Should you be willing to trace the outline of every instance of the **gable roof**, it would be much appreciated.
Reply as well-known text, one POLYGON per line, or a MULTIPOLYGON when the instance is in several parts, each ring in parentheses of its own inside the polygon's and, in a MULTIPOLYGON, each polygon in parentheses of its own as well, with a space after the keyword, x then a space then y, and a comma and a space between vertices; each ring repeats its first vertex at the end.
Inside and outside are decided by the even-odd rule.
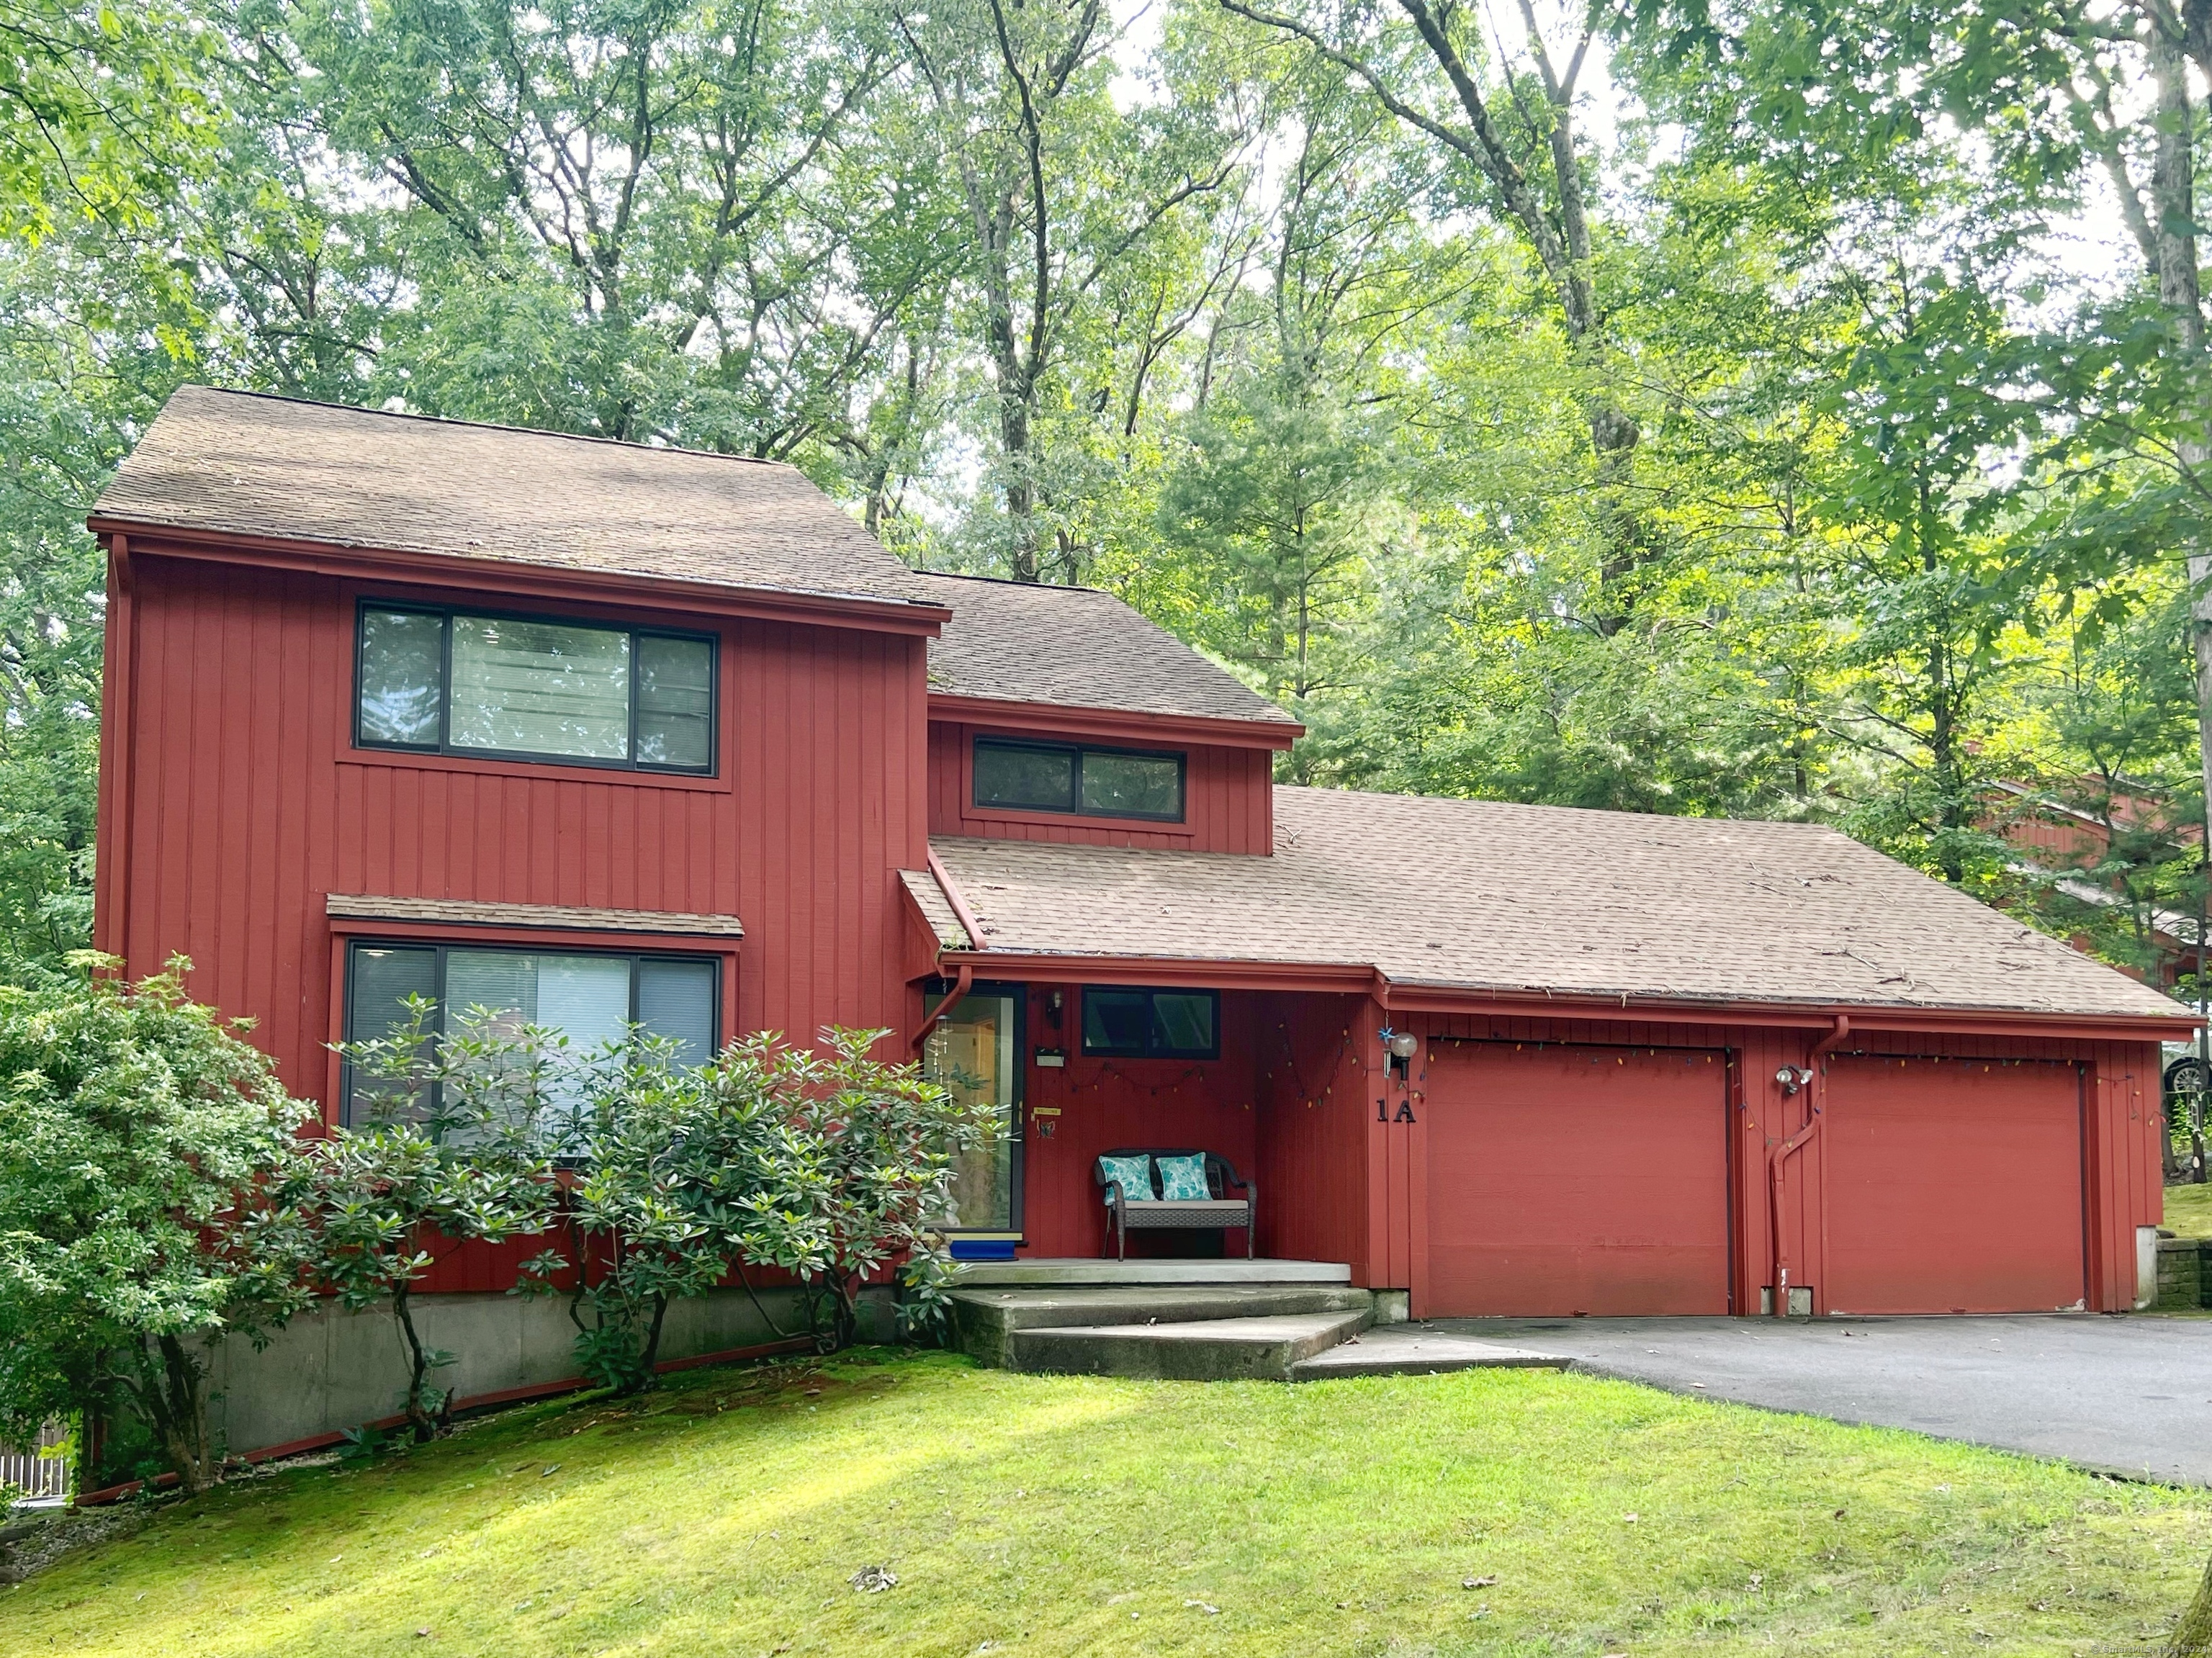
POLYGON ((933 692, 994 701, 1276 724, 1295 730, 1292 717, 1117 598, 1100 590, 929 573, 915 577, 930 598, 952 610, 952 618, 929 647, 929 683, 933 692))
POLYGON ((94 507, 94 517, 187 530, 703 583, 736 588, 928 604, 911 573, 796 469, 781 464, 568 435, 380 412, 187 385, 176 391, 94 507))
MULTIPOLYGON (((951 838, 931 842, 994 950, 1072 957, 1137 957, 1373 968, 1400 986, 1698 1004, 1764 1003, 2186 1019, 2185 1010, 2146 987, 1830 829, 1806 824, 1675 817, 1284 786, 1275 790, 1276 848, 1273 857, 951 838)), ((917 894, 924 919, 956 949, 965 933, 944 900, 917 894)))

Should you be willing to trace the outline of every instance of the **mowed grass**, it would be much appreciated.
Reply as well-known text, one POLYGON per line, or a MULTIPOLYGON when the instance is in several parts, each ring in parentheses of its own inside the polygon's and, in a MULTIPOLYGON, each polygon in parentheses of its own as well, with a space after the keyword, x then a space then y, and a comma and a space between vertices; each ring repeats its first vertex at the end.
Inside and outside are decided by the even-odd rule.
POLYGON ((2164 1188, 2165 1216, 2162 1225, 2179 1238, 2212 1238, 2212 1184, 2169 1186, 2164 1188))
POLYGON ((1532 1371, 1308 1384, 1158 1384, 977 1371, 957 1358, 861 1352, 817 1368, 701 1372, 641 1403, 590 1399, 522 1409, 427 1448, 368 1464, 298 1470, 228 1487, 0 1595, 0 1653, 86 1655, 668 1655, 1261 1654, 1668 1654, 1756 1647, 1790 1654, 2142 1652, 2184 1604, 2212 1542, 2212 1494, 2113 1483, 2045 1463, 1881 1431, 1682 1399, 1621 1382, 1532 1371), (896 1574, 895 1588, 863 1594, 849 1580, 872 1565, 896 1574))

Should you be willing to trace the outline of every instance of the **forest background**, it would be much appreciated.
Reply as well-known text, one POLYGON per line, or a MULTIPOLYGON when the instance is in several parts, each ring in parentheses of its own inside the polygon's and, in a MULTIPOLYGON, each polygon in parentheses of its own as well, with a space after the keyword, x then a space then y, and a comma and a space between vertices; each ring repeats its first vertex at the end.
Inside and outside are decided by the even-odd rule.
POLYGON ((1608 0, 1587 10, 1516 0, 0 0, 0 974, 37 975, 88 932, 103 575, 85 511, 168 392, 182 380, 791 460, 915 565, 1110 588, 1279 701, 1310 727, 1281 769, 1297 781, 1679 813, 1820 819, 2131 966, 2146 961, 2159 911, 2202 911, 2203 720, 2212 684, 2207 351, 2195 203, 2212 14, 2203 0, 1608 0), (2049 798, 2114 829, 2089 895, 2020 865, 2002 817, 2049 798))

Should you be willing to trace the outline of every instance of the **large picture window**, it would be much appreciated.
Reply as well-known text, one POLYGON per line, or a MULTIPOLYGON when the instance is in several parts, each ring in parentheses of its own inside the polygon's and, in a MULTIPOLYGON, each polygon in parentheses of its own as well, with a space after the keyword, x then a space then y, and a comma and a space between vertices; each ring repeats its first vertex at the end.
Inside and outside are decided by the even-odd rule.
POLYGON ((1219 998, 1217 990, 1086 987, 1082 993, 1083 1052, 1091 1056, 1139 1058, 1214 1059, 1219 1055, 1219 998))
POLYGON ((978 807, 1182 822, 1185 814, 1185 757, 1181 753, 1127 750, 979 737, 974 745, 974 802, 978 807))
POLYGON ((714 763, 714 641, 703 636, 367 603, 359 609, 355 740, 361 746, 514 757, 694 774, 710 773, 714 763))
MULTIPOLYGON (((349 1042, 377 1040, 408 1024, 407 999, 419 995, 436 1005, 435 1029, 442 1034, 451 1018, 476 1007, 562 1032, 577 1049, 618 1037, 632 1024, 678 1042, 684 1062, 702 1065, 718 1048, 719 964, 711 958, 490 949, 461 945, 358 942, 348 949, 345 1032, 349 1042)), ((343 1078, 345 1121, 354 1122, 357 1108, 365 1112, 377 1084, 365 1078, 357 1085, 349 1065, 343 1078)))

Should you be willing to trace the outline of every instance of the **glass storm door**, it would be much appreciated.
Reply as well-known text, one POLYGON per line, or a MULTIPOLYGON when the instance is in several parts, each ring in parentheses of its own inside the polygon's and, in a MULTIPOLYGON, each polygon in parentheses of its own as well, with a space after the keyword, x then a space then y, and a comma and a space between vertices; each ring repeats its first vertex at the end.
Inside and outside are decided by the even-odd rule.
POLYGON ((963 998, 933 1029, 925 1045, 925 1075, 964 1099, 989 1101, 1005 1130, 1005 1138, 969 1151, 955 1162, 951 1185, 951 1211, 941 1221, 947 1231, 1014 1236, 1018 1229, 1018 1049, 1017 1044, 1018 997, 1016 992, 979 991, 963 998))

